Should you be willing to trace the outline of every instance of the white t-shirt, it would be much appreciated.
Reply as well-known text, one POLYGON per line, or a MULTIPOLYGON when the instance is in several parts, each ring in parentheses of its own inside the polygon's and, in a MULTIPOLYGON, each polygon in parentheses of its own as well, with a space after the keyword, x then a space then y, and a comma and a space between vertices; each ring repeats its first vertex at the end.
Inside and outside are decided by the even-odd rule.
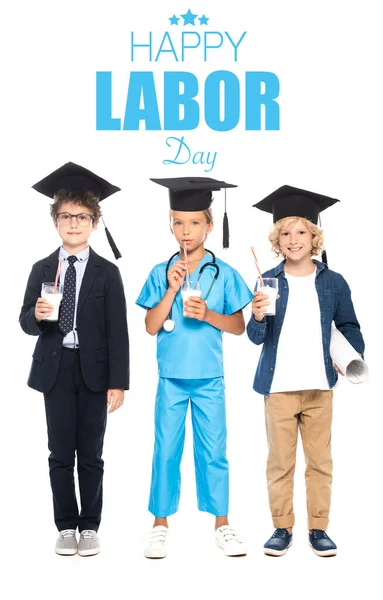
POLYGON ((285 316, 278 343, 276 365, 270 393, 315 389, 326 390, 330 389, 326 376, 322 340, 322 335, 320 309, 318 297, 315 285, 316 269, 311 275, 303 277, 296 277, 286 273, 289 289, 289 293, 285 316))

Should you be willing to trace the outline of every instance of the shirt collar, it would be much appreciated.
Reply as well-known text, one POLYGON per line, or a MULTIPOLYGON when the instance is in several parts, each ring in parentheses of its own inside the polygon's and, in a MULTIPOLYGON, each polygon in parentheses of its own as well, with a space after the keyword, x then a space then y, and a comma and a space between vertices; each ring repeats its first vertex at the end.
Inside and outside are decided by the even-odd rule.
MULTIPOLYGON (((79 262, 85 262, 89 257, 90 250, 89 246, 74 256, 78 257, 77 258, 79 262)), ((60 247, 59 258, 61 258, 65 263, 70 255, 63 247, 60 247)))
MULTIPOLYGON (((274 275, 277 276, 284 272, 285 260, 280 263, 274 268, 274 275)), ((321 272, 323 270, 327 268, 328 268, 327 265, 321 262, 314 259, 313 262, 316 265, 317 269, 317 274, 321 272)))

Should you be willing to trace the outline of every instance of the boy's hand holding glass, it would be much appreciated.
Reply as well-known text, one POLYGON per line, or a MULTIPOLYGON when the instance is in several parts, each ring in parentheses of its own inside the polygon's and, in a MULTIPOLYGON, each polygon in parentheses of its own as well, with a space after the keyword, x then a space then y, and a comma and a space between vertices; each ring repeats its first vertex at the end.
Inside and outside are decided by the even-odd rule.
POLYGON ((186 261, 177 260, 173 265, 169 268, 167 276, 169 287, 172 291, 178 292, 183 284, 186 273, 186 261))
POLYGON ((206 302, 204 299, 197 297, 190 297, 184 304, 184 316, 191 318, 195 318, 199 320, 205 320, 208 309, 207 308, 206 302))
POLYGON ((35 308, 35 316, 36 322, 39 322, 47 318, 52 315, 54 308, 54 306, 48 302, 46 298, 39 297, 36 303, 35 308))
POLYGON ((199 281, 191 281, 188 288, 187 282, 184 282, 182 288, 182 294, 184 303, 183 308, 183 312, 184 316, 190 318, 194 318, 198 320, 205 320, 208 310, 206 302, 201 296, 201 290, 199 281))
POLYGON ((43 319, 47 321, 58 321, 59 317, 59 311, 63 295, 63 285, 58 283, 56 282, 43 282, 42 284, 41 297, 37 301, 35 309, 35 317, 38 322, 43 319), (49 310, 52 306, 53 310, 49 310))
POLYGON ((264 319, 264 314, 267 310, 269 303, 268 296, 259 290, 254 293, 254 297, 252 301, 252 311, 255 319, 260 322, 264 319))
MULTIPOLYGON (((255 319, 259 322, 263 320, 265 315, 268 311, 268 308, 270 304, 269 300, 269 296, 260 291, 256 291, 254 294, 254 297, 252 301, 252 311, 255 319)), ((277 299, 280 297, 278 293, 276 297, 277 299)))

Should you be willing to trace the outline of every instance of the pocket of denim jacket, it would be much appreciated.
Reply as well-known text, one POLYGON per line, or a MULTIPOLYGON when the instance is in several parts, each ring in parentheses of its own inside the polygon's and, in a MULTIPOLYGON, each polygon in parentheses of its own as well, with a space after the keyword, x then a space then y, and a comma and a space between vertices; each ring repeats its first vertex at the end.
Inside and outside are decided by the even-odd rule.
POLYGON ((335 288, 331 288, 333 289, 328 289, 324 290, 324 295, 323 293, 324 301, 324 309, 327 311, 334 311, 339 299, 339 290, 335 288))

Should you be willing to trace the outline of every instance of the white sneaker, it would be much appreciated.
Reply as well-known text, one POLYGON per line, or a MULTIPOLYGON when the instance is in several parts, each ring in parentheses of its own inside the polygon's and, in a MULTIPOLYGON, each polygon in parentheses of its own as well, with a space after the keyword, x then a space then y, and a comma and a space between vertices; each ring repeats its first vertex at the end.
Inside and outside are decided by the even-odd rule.
POLYGON ((59 532, 59 536, 56 541, 55 552, 60 555, 67 555, 65 556, 74 555, 77 553, 77 544, 76 533, 74 529, 67 529, 59 532))
POLYGON ((216 545, 221 548, 226 556, 242 556, 247 554, 247 549, 242 539, 239 535, 236 530, 228 525, 217 528, 215 532, 216 545))
POLYGON ((150 534, 147 545, 144 551, 144 556, 148 558, 165 558, 167 555, 167 538, 168 528, 163 526, 154 526, 150 534))

